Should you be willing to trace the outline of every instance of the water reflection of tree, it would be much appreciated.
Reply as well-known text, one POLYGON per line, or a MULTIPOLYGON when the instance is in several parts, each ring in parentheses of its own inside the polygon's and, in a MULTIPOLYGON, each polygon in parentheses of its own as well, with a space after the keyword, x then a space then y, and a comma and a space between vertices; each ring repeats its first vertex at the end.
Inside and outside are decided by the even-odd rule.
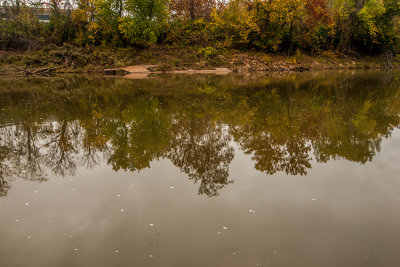
POLYGON ((307 141, 307 137, 304 132, 302 126, 302 116, 298 117, 291 114, 289 101, 283 101, 275 89, 268 91, 263 91, 249 98, 245 105, 240 108, 243 110, 242 116, 246 116, 246 119, 242 119, 243 124, 232 127, 232 133, 246 154, 252 154, 252 158, 255 162, 255 168, 266 173, 271 174, 281 171, 294 175, 298 174, 303 175, 307 173, 306 170, 311 167, 310 162, 311 158, 309 154, 311 150, 311 144, 307 141))
POLYGON ((10 181, 12 177, 12 175, 10 173, 9 167, 5 164, 3 162, 8 156, 8 149, 3 146, 1 146, 0 149, 0 197, 6 196, 10 187, 10 181))
POLYGON ((235 121, 231 127, 233 135, 245 152, 252 155, 257 169, 272 174, 278 171, 284 171, 289 174, 306 174, 311 165, 311 151, 318 162, 325 162, 332 158, 341 158, 362 163, 372 160, 376 152, 380 150, 380 143, 393 129, 393 125, 399 125, 400 121, 398 115, 400 109, 392 109, 400 102, 398 88, 391 83, 387 84, 387 80, 381 81, 378 76, 364 81, 362 76, 350 78, 346 77, 318 83, 309 82, 301 84, 291 81, 284 83, 271 85, 267 88, 239 96, 246 101, 241 102, 242 117, 238 125, 235 121), (385 91, 380 89, 385 82, 385 91))
POLYGON ((74 175, 77 167, 75 156, 79 153, 80 146, 80 142, 79 133, 81 130, 77 122, 69 122, 65 119, 55 124, 51 124, 49 129, 51 133, 51 138, 49 142, 47 142, 45 146, 46 150, 46 155, 45 160, 47 166, 51 167, 52 171, 54 174, 63 176, 68 175, 74 175))
POLYGON ((136 171, 149 167, 152 160, 160 158, 165 152, 170 137, 169 128, 170 123, 167 113, 163 111, 158 100, 154 99, 144 101, 139 101, 121 108, 116 114, 116 118, 109 124, 111 135, 109 136, 111 144, 107 163, 111 164, 114 170, 124 169, 125 170, 136 171))
POLYGON ((39 148, 39 144, 41 140, 43 132, 43 129, 32 122, 26 122, 22 124, 0 128, 0 189, 1 195, 6 195, 10 187, 9 183, 14 179, 18 177, 23 179, 42 182, 46 180, 46 176, 42 166, 42 162, 43 158, 39 148))
POLYGON ((207 116, 196 116, 193 114, 183 114, 175 117, 172 127, 172 134, 173 138, 166 156, 183 172, 196 183, 200 182, 200 186, 198 192, 200 194, 204 194, 211 197, 218 195, 219 190, 229 183, 228 179, 229 175, 229 165, 234 156, 233 148, 229 145, 230 137, 222 125, 213 121, 207 116))
MULTIPOLYGON (((41 166, 42 155, 39 152, 38 142, 40 141, 41 137, 41 129, 33 122, 27 122, 16 127, 16 132, 11 132, 15 144, 13 153, 15 153, 16 157, 11 157, 12 161, 11 163, 13 166, 17 166, 27 179, 34 180, 39 180, 43 179, 44 175, 41 166)), ((13 145, 11 142, 7 145, 13 145)))
POLYGON ((334 77, 301 81, 295 78, 255 80, 256 82, 240 84, 240 80, 227 80, 227 84, 219 84, 212 80, 207 80, 207 91, 203 85, 204 81, 198 82, 198 89, 190 87, 190 93, 178 91, 171 95, 160 89, 164 84, 150 81, 151 92, 142 91, 133 92, 130 83, 120 81, 114 85, 119 87, 110 93, 110 80, 93 85, 89 82, 74 81, 55 88, 78 87, 77 92, 71 90, 67 93, 51 89, 59 106, 55 109, 53 100, 49 100, 38 93, 2 99, 9 110, 8 116, 0 117, 1 123, 8 126, 0 127, 0 194, 5 195, 9 189, 11 180, 17 177, 33 180, 44 181, 47 171, 61 176, 74 174, 78 166, 92 167, 105 160, 115 170, 138 171, 149 166, 152 161, 162 158, 167 158, 199 186, 199 194, 214 196, 229 182, 229 165, 235 155, 230 143, 233 138, 245 153, 252 155, 256 169, 271 174, 282 171, 288 174, 305 175, 310 168, 313 157, 320 162, 326 162, 331 159, 341 158, 362 163, 371 160, 380 147, 382 138, 389 136, 394 127, 399 125, 399 98, 398 81, 386 78, 383 82, 376 75, 365 80, 361 77, 334 77), (22 97, 28 99, 28 106, 20 107, 17 100, 22 97))

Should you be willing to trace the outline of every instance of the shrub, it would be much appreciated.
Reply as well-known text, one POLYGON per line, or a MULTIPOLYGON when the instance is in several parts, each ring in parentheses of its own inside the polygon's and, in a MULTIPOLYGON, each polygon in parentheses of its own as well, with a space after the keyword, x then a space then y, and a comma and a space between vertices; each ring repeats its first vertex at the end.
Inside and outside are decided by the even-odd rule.
POLYGON ((201 57, 208 59, 212 59, 215 58, 218 54, 217 50, 215 48, 211 47, 207 47, 199 49, 197 54, 200 58, 201 57))

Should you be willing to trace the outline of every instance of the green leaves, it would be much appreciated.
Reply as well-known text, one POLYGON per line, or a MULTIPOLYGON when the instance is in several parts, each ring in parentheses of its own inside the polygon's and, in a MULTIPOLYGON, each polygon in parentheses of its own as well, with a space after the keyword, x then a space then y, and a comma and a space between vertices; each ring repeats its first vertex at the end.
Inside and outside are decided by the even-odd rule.
POLYGON ((382 29, 379 24, 379 20, 381 16, 385 13, 385 8, 383 2, 378 0, 369 0, 364 6, 357 14, 358 18, 362 21, 367 28, 369 33, 372 37, 376 37, 377 35, 382 33, 382 29))
POLYGON ((126 16, 120 18, 120 24, 118 28, 125 38, 135 45, 146 46, 157 42, 157 38, 163 23, 166 19, 167 15, 167 8, 165 0, 127 0, 126 5, 126 16))

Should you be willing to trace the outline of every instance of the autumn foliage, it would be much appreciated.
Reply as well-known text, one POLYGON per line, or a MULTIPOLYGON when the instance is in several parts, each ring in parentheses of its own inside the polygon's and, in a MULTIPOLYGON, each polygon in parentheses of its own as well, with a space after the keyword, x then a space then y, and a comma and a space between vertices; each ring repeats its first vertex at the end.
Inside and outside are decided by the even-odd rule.
POLYGON ((73 0, 49 0, 42 2, 19 0, 6 0, 3 5, 3 18, 0 22, 0 48, 6 49, 15 48, 30 48, 46 43, 62 44, 66 42, 80 46, 94 45, 147 47, 154 44, 164 45, 210 47, 217 49, 254 50, 292 54, 299 49, 315 54, 328 50, 335 50, 345 54, 369 54, 385 52, 398 53, 400 49, 400 5, 398 0, 232 0, 228 1, 210 0, 73 0), (39 22, 38 16, 44 9, 50 12, 50 21, 39 22))

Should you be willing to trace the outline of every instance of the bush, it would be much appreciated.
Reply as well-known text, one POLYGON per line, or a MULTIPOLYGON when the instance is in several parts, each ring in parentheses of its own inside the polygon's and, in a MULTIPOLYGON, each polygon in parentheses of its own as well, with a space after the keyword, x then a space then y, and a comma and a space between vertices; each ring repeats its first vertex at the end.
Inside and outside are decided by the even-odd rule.
POLYGON ((0 18, 0 49, 28 49, 37 48, 44 42, 45 30, 44 26, 39 21, 35 14, 33 9, 30 9, 23 7, 17 10, 9 6, 6 10, 7 19, 0 18))
POLYGON ((194 21, 181 19, 177 19, 168 24, 163 34, 164 36, 163 43, 168 44, 181 45, 185 46, 196 45, 206 46, 209 42, 209 38, 206 32, 207 23, 203 19, 199 19, 194 21))
POLYGON ((218 54, 217 50, 215 48, 211 47, 207 47, 199 49, 197 55, 206 59, 211 59, 215 58, 218 54))

